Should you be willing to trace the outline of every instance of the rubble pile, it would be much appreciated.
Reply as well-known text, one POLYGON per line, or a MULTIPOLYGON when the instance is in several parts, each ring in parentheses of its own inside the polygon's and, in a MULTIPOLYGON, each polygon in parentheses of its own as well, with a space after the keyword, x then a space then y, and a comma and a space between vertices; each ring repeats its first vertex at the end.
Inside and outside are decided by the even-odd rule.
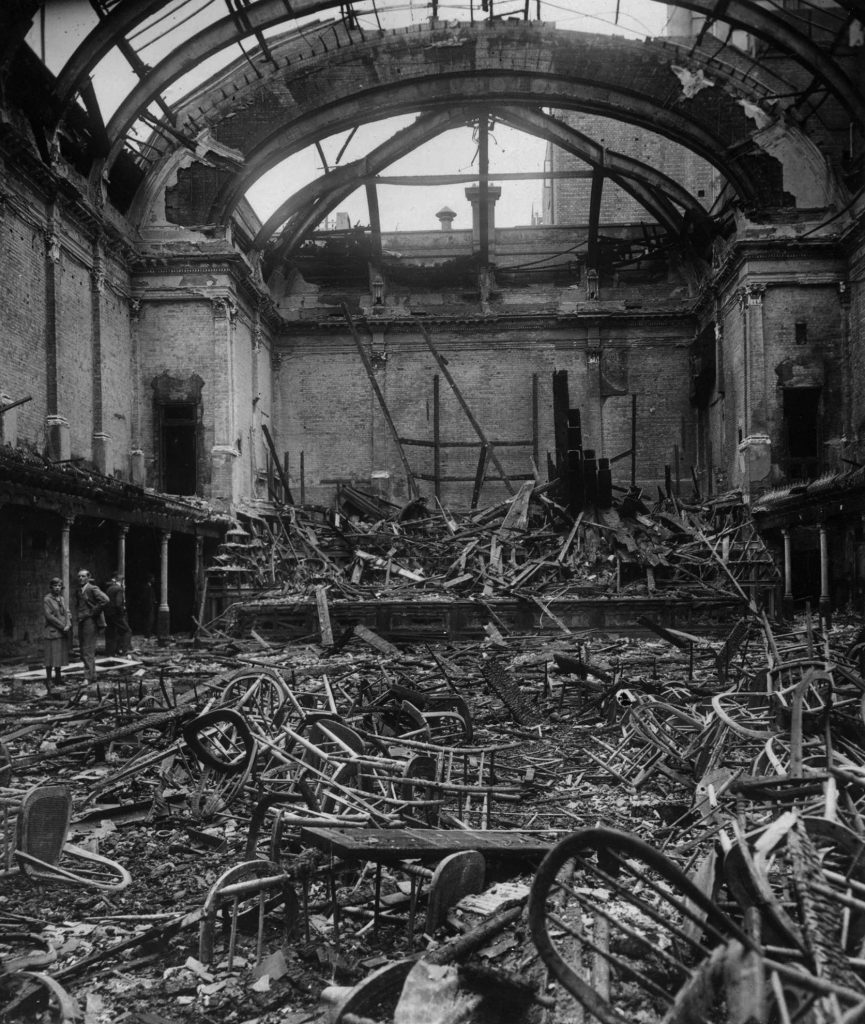
POLYGON ((670 494, 649 507, 635 488, 608 509, 588 505, 574 514, 547 495, 552 485, 527 482, 513 498, 482 510, 456 513, 418 498, 401 508, 350 487, 341 487, 339 509, 287 508, 279 518, 248 517, 229 532, 208 573, 209 594, 223 598, 222 612, 202 625, 203 636, 248 634, 250 628, 276 642, 290 637, 272 621, 273 611, 325 598, 329 601, 365 602, 397 599, 408 602, 514 599, 548 609, 558 601, 591 597, 641 597, 685 601, 710 598, 752 602, 756 593, 778 585, 778 571, 737 492, 705 502, 683 503, 670 494))

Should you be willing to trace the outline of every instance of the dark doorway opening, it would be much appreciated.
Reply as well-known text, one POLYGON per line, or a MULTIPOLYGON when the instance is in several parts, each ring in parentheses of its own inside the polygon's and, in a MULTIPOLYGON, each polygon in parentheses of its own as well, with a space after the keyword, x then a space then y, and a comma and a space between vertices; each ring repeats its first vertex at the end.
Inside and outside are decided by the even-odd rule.
POLYGON ((197 411, 197 406, 193 404, 166 404, 160 406, 161 418, 161 489, 168 494, 189 495, 197 494, 197 411))
POLYGON ((788 463, 787 470, 790 477, 796 479, 809 479, 819 475, 821 459, 820 406, 820 388, 786 388, 784 392, 784 402, 783 407, 786 431, 788 463))

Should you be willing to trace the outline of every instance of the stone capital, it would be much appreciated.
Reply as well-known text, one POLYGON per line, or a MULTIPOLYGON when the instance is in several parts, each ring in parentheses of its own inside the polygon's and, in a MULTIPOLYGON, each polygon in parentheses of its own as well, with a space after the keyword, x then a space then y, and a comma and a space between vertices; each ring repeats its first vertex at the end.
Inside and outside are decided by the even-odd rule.
POLYGON ((106 276, 104 259, 97 257, 94 261, 93 267, 91 269, 91 287, 94 292, 101 294, 104 289, 106 276))
POLYGON ((212 312, 214 319, 227 319, 232 326, 236 322, 238 311, 238 307, 230 298, 222 296, 216 296, 211 299, 212 312))
POLYGON ((61 256, 61 244, 59 235, 53 230, 48 230, 45 235, 45 251, 47 259, 51 262, 56 264, 60 262, 61 256))
POLYGON ((766 289, 766 285, 759 283, 750 283, 737 290, 737 297, 740 309, 744 309, 752 307, 761 307, 766 289))

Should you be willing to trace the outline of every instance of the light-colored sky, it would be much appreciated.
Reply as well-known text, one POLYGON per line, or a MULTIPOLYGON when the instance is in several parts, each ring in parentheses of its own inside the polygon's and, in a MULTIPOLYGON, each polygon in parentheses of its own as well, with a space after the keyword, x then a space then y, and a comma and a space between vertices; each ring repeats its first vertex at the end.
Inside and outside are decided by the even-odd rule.
MULTIPOLYGON (((666 4, 650 0, 542 0, 542 19, 568 30, 617 34, 633 38, 661 35, 667 18, 666 4)), ((428 230, 440 227, 435 212, 446 205, 456 212, 455 228, 471 226, 471 208, 464 195, 466 183, 439 186, 381 186, 378 193, 383 230, 428 230)), ((98 19, 87 0, 47 0, 44 28, 38 19, 27 40, 37 53, 44 53, 49 68, 57 73, 98 19)), ((175 0, 160 17, 132 40, 144 61, 153 67, 177 42, 228 13, 224 0, 175 0)), ((385 175, 469 173, 477 169, 477 147, 470 128, 449 131, 387 168, 385 175)), ((274 167, 249 190, 247 197, 260 219, 265 219, 295 190, 321 174, 324 168, 314 146, 274 167)), ((544 163, 545 142, 499 125, 490 137, 490 168, 493 178, 497 172, 540 172, 544 163)), ((500 225, 530 224, 533 210, 540 211, 541 181, 536 180, 502 182, 502 195, 496 207, 496 222, 500 225)), ((136 79, 124 59, 114 52, 99 65, 94 75, 94 84, 106 121, 136 79)), ((357 159, 415 119, 410 116, 361 126, 343 154, 342 162, 357 159)), ((238 46, 225 55, 203 63, 168 90, 165 97, 172 102, 242 53, 238 46)), ((424 3, 395 3, 389 12, 387 0, 378 0, 385 24, 417 23, 430 15, 424 3)), ((365 191, 362 187, 340 206, 353 223, 369 223, 365 191)), ((324 140, 321 147, 332 166, 349 133, 324 140)), ((468 5, 439 5, 439 18, 468 20, 468 5)), ((377 27, 371 14, 364 15, 362 3, 355 3, 361 21, 377 27)), ((152 107, 153 114, 161 116, 160 108, 152 107)))

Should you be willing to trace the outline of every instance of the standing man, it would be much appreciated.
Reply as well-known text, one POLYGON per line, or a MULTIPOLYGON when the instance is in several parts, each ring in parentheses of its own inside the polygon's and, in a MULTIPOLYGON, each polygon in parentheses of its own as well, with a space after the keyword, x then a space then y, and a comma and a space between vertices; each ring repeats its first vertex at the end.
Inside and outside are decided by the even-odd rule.
POLYGON ((108 596, 93 583, 89 571, 82 568, 77 575, 77 589, 74 595, 73 615, 78 625, 78 634, 81 658, 84 664, 86 683, 96 683, 95 653, 98 628, 102 626, 102 612, 109 602, 108 596))
POLYGON ((128 622, 123 578, 119 573, 115 573, 108 582, 106 586, 106 594, 108 598, 108 604, 104 611, 106 623, 105 646, 105 655, 124 655, 130 650, 132 633, 128 622))

